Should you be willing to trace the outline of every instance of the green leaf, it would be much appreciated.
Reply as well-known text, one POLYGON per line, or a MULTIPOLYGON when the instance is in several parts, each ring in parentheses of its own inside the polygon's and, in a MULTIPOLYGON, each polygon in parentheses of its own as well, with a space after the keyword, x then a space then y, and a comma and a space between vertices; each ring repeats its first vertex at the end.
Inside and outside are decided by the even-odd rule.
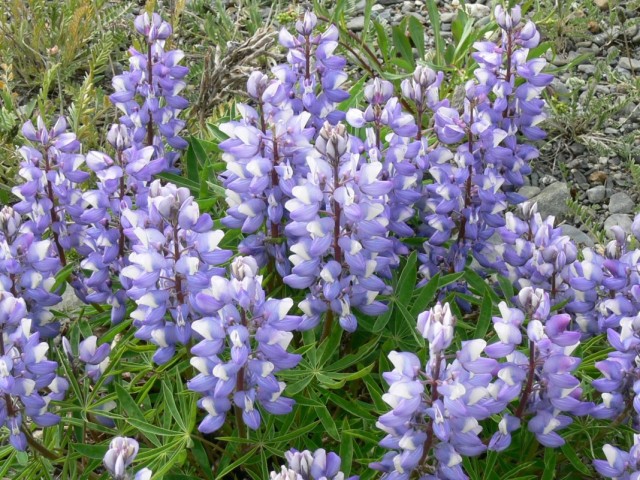
POLYGON ((427 7, 430 24, 431 24, 433 31, 435 46, 435 57, 434 62, 436 66, 444 67, 444 59, 445 47, 443 38, 440 31, 440 17, 436 0, 427 0, 427 7))
POLYGON ((108 445, 93 445, 73 443, 72 448, 83 456, 92 459, 103 459, 108 449, 108 445))
POLYGON ((204 474, 208 480, 213 480, 214 478, 212 471, 212 468, 209 461, 206 450, 202 444, 201 441, 192 437, 193 445, 191 452, 194 458, 200 467, 200 472, 204 474))
POLYGON ((75 265, 72 263, 70 263, 65 266, 56 274, 54 283, 50 291, 54 292, 60 288, 68 279, 72 273, 75 265))
MULTIPOLYGON (((353 446, 353 437, 344 434, 339 440, 340 442, 339 455, 341 459, 341 468, 345 478, 349 477, 353 460, 354 449, 353 446)), ((344 416, 342 424, 341 431, 344 432, 350 429, 348 417, 344 416)))
POLYGON ((376 418, 370 411, 370 404, 355 400, 347 399, 340 395, 328 391, 328 399, 337 406, 357 417, 364 419, 373 420, 376 418))
POLYGON ((409 65, 408 66, 410 67, 405 70, 413 70, 415 67, 415 61, 413 57, 413 54, 409 40, 405 34, 403 26, 402 25, 392 27, 392 37, 394 46, 396 50, 409 65))
POLYGON ((417 49, 420 60, 424 60, 426 52, 425 51, 425 45, 424 28, 420 21, 414 16, 410 16, 408 22, 408 27, 410 35, 414 45, 417 49))
POLYGON ((376 31, 378 47, 379 52, 381 53, 385 63, 388 63, 391 55, 390 56, 389 42, 383 25, 379 21, 374 21, 374 27, 376 31))
POLYGON ((396 301, 406 306, 415 290, 417 274, 416 268, 417 260, 417 252, 414 250, 408 258, 400 276, 398 283, 396 295, 396 301))
MULTIPOLYGON (((293 440, 297 438, 305 436, 309 432, 313 431, 320 422, 315 420, 314 422, 310 422, 302 427, 275 438, 271 440, 271 443, 289 443, 293 440)), ((315 409, 321 408, 320 406, 316 406, 315 409)))
POLYGON ((315 407, 315 411, 323 426, 326 432, 334 439, 338 441, 340 440, 340 436, 335 422, 331 415, 326 406, 320 407, 315 407))
POLYGON ((473 337, 475 339, 482 339, 486 334, 491 323, 492 315, 492 311, 493 303, 491 297, 485 293, 480 310, 480 312, 476 326, 473 337))
POLYGON ((426 285, 417 290, 417 297, 414 302, 410 311, 412 316, 416 316, 425 311, 432 303, 439 285, 440 277, 440 273, 438 273, 432 277, 426 285))
POLYGON ((590 476, 591 472, 589 468, 587 468, 585 464, 578 456, 573 448, 569 442, 567 442, 560 447, 563 453, 575 469, 585 476, 590 476))
POLYGON ((424 340, 419 334, 417 330, 417 323, 416 319, 407 309, 403 304, 397 303, 396 306, 401 315, 400 316, 409 330, 415 340, 417 346, 424 346, 424 340))
POLYGON ((188 179, 195 182, 199 182, 199 174, 198 161, 195 151, 194 153, 193 143, 190 143, 185 154, 186 172, 188 179))
POLYGON ((318 348, 316 353, 320 356, 319 362, 319 366, 324 366, 328 362, 332 355, 336 354, 339 348, 340 343, 342 336, 343 328, 334 328, 330 335, 326 338, 318 348))
POLYGON ((513 284, 505 276, 498 275, 498 282, 500 286, 503 293, 503 298, 509 303, 511 303, 511 299, 515 296, 513 284))
POLYGON ((394 308, 393 307, 393 303, 389 302, 387 306, 387 311, 383 314, 377 317, 371 329, 371 333, 377 333, 381 332, 385 328, 392 316, 394 308))
POLYGON ((178 432, 167 429, 153 425, 145 421, 140 420, 136 418, 127 418, 126 421, 130 424, 138 429, 144 433, 148 436, 150 435, 173 436, 177 436, 184 435, 184 432, 178 432))
MULTIPOLYGON (((169 411, 171 415, 180 428, 182 432, 189 433, 187 426, 179 412, 174 399, 174 393, 165 379, 162 382, 163 404, 169 411)), ((179 377, 173 381, 180 381, 179 377)))
POLYGON ((252 458, 257 450, 257 447, 254 447, 237 460, 223 469, 217 474, 216 479, 221 479, 234 470, 239 466, 242 465, 252 458))
MULTIPOLYGON (((125 388, 120 385, 121 384, 116 383, 115 388, 118 399, 120 403, 119 407, 122 412, 126 412, 129 418, 127 420, 133 419, 143 423, 147 423, 143 413, 140 408, 125 388)), ((159 446, 161 445, 155 433, 151 432, 146 436, 154 445, 159 446)))
POLYGON ((553 480, 555 477, 555 470, 557 459, 557 454, 555 448, 545 448, 544 459, 544 470, 542 475, 541 480, 553 480))

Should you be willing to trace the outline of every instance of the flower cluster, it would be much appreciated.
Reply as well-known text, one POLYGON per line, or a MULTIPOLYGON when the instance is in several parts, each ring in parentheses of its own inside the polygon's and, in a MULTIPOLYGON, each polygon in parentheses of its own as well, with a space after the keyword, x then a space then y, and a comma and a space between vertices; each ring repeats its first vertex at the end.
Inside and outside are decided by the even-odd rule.
POLYGON ((465 85, 464 103, 462 113, 444 100, 434 111, 435 128, 439 141, 444 144, 458 144, 454 154, 446 148, 436 148, 430 155, 429 173, 435 181, 427 187, 429 193, 424 216, 428 241, 425 245, 423 274, 430 276, 439 271, 452 272, 463 268, 470 250, 483 262, 487 241, 494 231, 505 224, 504 213, 508 204, 521 202, 523 198, 513 193, 513 188, 523 185, 523 175, 530 173, 529 162, 539 154, 531 144, 520 142, 521 136, 528 140, 541 139, 545 134, 537 125, 545 118, 543 101, 540 97, 545 86, 551 82, 552 76, 540 72, 545 66, 545 59, 527 60, 529 50, 539 42, 539 34, 532 22, 521 25, 519 6, 505 12, 500 6, 496 11, 496 17, 503 34, 500 45, 490 42, 477 42, 474 46, 477 51, 473 56, 480 66, 474 72, 475 78, 465 85), (452 241, 448 249, 442 247, 447 241, 452 241))
MULTIPOLYGON (((312 453, 308 450, 300 451, 293 449, 284 454, 289 466, 282 466, 280 470, 271 472, 270 479, 273 480, 345 480, 345 476, 340 470, 342 461, 338 455, 332 452, 327 452, 323 449, 319 449, 312 453)), ((351 476, 347 480, 358 480, 359 476, 351 476)))
MULTIPOLYGON (((116 437, 109 443, 109 448, 104 457, 103 462, 107 470, 114 480, 128 480, 132 478, 127 472, 128 469, 134 461, 139 449, 139 445, 137 441, 131 438, 123 437, 116 437)), ((134 475, 133 480, 151 480, 152 471, 147 468, 143 468, 134 475)))
POLYGON ((148 210, 125 210, 122 215, 125 226, 125 234, 132 243, 132 251, 128 258, 129 264, 121 270, 120 277, 123 285, 127 287, 127 295, 136 302, 137 308, 131 315, 137 328, 136 337, 153 343, 159 347, 153 358, 156 363, 164 363, 173 357, 177 343, 187 345, 193 336, 192 322, 200 317, 197 299, 198 293, 207 288, 218 275, 224 274, 225 270, 217 266, 227 261, 232 255, 231 251, 220 249, 218 245, 224 232, 212 230, 213 222, 209 214, 200 214, 199 208, 187 188, 178 188, 172 184, 163 185, 158 179, 149 186, 148 210))
POLYGON ((147 49, 144 53, 130 47, 130 70, 113 78, 114 93, 110 96, 111 101, 125 114, 120 119, 121 124, 127 127, 131 133, 131 142, 134 149, 139 150, 146 146, 153 146, 152 161, 147 160, 148 173, 153 174, 174 168, 180 152, 174 151, 186 148, 187 142, 178 135, 186 123, 177 117, 188 105, 188 101, 180 95, 186 84, 183 80, 190 69, 179 64, 185 55, 181 50, 164 51, 164 44, 173 32, 170 24, 162 20, 160 15, 144 13, 135 19, 135 28, 144 38, 147 49), (164 141, 175 150, 166 149, 164 141), (139 104, 138 96, 143 101, 139 104))
POLYGON ((335 124, 344 118, 344 112, 335 109, 339 103, 349 98, 349 93, 342 88, 349 77, 345 71, 346 61, 342 56, 333 55, 338 45, 339 33, 336 25, 330 25, 323 33, 314 33, 317 27, 317 18, 314 13, 306 11, 302 20, 296 22, 295 28, 298 35, 294 36, 284 28, 280 31, 279 38, 280 44, 289 50, 287 56, 288 64, 277 65, 272 71, 282 84, 290 106, 297 115, 305 111, 312 115, 312 124, 319 130, 325 121, 335 124))
POLYGON ((586 415, 594 409, 593 403, 581 401, 582 390, 579 381, 572 373, 581 361, 570 354, 579 344, 581 333, 567 330, 571 319, 567 313, 550 316, 550 299, 546 292, 525 286, 517 298, 523 309, 509 308, 505 302, 500 303, 501 317, 493 317, 494 328, 498 341, 488 345, 484 339, 465 340, 451 363, 445 352, 453 341, 455 320, 448 304, 439 305, 418 317, 418 330, 429 343, 429 357, 423 372, 417 355, 406 352, 391 352, 389 358, 395 369, 383 375, 390 388, 383 398, 393 409, 380 417, 377 426, 388 434, 379 445, 392 450, 380 461, 370 466, 385 473, 385 478, 408 478, 416 468, 428 478, 466 479, 462 469, 462 457, 479 455, 488 449, 501 452, 511 444, 511 435, 529 415, 528 428, 547 447, 559 447, 565 442, 557 432, 572 422, 570 415, 586 415), (498 415, 502 417, 497 430, 487 442, 479 437, 483 429, 479 422, 498 415), (528 346, 528 355, 518 350, 523 343, 528 346))
POLYGON ((360 154, 358 140, 347 135, 345 125, 339 124, 335 126, 325 123, 316 142, 314 154, 307 157, 310 170, 305 181, 292 189, 293 198, 284 205, 290 213, 291 221, 284 230, 292 240, 290 260, 293 266, 291 274, 283 278, 286 284, 295 288, 308 289, 307 298, 299 305, 304 313, 302 329, 311 328, 318 324, 322 313, 328 310, 338 316, 340 324, 346 331, 355 331, 357 324, 352 308, 357 308, 364 313, 375 315, 385 311, 385 305, 376 300, 377 294, 386 291, 386 284, 380 277, 390 277, 390 266, 393 258, 387 255, 393 244, 387 237, 388 216, 385 204, 386 195, 392 188, 391 182, 378 179, 383 165, 379 162, 365 162, 360 154))
POLYGON ((251 429, 257 429, 261 421, 258 404, 271 414, 285 414, 292 410, 293 400, 281 396, 286 384, 278 381, 275 374, 281 370, 293 368, 299 363, 301 356, 286 351, 293 337, 292 331, 299 327, 300 317, 287 315, 294 302, 290 299, 267 299, 261 285, 262 276, 258 274, 258 263, 251 257, 236 257, 231 266, 231 280, 218 276, 211 277, 209 287, 202 290, 194 297, 195 307, 206 316, 193 323, 192 327, 203 339, 191 349, 192 354, 191 363, 199 373, 188 384, 188 388, 204 395, 197 404, 208 413, 198 429, 208 434, 222 427, 228 411, 235 405, 237 419, 241 415, 244 423, 251 429))
POLYGON ((57 363, 47 359, 48 344, 40 341, 40 333, 32 331, 32 323, 27 312, 27 307, 23 299, 17 298, 7 291, 0 291, 0 424, 9 430, 9 440, 12 446, 18 450, 25 450, 27 446, 27 438, 22 429, 28 428, 26 416, 37 426, 45 427, 57 424, 60 420, 59 416, 49 412, 49 405, 52 400, 62 400, 68 387, 68 381, 56 375, 57 363))

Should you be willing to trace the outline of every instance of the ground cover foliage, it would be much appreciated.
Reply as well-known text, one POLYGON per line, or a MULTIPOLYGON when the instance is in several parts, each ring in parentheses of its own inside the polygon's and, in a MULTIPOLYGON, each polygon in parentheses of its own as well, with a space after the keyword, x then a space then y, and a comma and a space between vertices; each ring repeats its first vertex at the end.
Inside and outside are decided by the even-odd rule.
POLYGON ((176 2, 172 9, 105 2, 6 2, 1 28, 4 55, 0 120, 4 166, 0 223, 0 478, 128 478, 429 479, 639 478, 640 371, 637 363, 640 323, 640 216, 628 233, 616 226, 593 248, 581 248, 518 193, 545 145, 546 129, 569 126, 545 121, 550 110, 563 110, 548 88, 557 72, 544 58, 557 45, 536 27, 537 4, 496 3, 489 20, 479 27, 462 7, 451 24, 451 41, 440 35, 437 3, 425 2, 435 36, 431 49, 423 26, 413 15, 394 26, 371 18, 373 2, 365 2, 365 27, 357 34, 347 28, 349 2, 265 11, 259 2, 240 2, 235 10, 224 10, 222 2, 176 2))

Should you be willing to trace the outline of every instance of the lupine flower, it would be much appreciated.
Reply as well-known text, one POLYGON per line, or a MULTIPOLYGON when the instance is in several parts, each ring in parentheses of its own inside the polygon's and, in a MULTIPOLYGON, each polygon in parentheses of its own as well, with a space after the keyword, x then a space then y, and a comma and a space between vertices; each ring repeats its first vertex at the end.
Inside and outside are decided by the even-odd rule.
MULTIPOLYGON (((80 342, 78 349, 79 353, 78 358, 80 362, 85 364, 85 371, 88 377, 95 383, 102 375, 109 364, 110 344, 104 343, 97 347, 97 336, 91 336, 80 342)), ((71 345, 66 337, 62 338, 63 349, 72 362, 75 360, 71 345)))
MULTIPOLYGON (((127 473, 127 469, 133 462, 138 452, 139 446, 138 442, 134 439, 125 437, 116 437, 110 442, 109 449, 105 455, 103 461, 106 468, 114 480, 125 480, 130 478, 127 473)), ((141 478, 148 476, 146 472, 141 474, 141 478)), ((136 474, 136 479, 139 477, 136 474)))
POLYGON ((189 70, 179 64, 185 55, 181 50, 164 51, 165 40, 172 34, 172 27, 157 14, 144 13, 136 18, 135 25, 138 32, 145 37, 147 51, 143 52, 130 48, 130 71, 114 77, 113 82, 115 93, 110 96, 111 101, 125 114, 120 119, 120 123, 129 129, 133 152, 137 159, 129 161, 130 174, 137 173, 144 167, 150 175, 169 169, 175 169, 175 163, 179 155, 179 150, 186 148, 187 142, 178 135, 186 123, 177 117, 188 105, 188 101, 180 95, 186 84, 183 80, 189 70), (165 143, 170 146, 172 150, 166 148, 165 143), (144 149, 151 146, 151 150, 144 149))
POLYGON ((282 396, 285 386, 285 382, 279 382, 276 377, 278 371, 295 367, 301 359, 300 355, 288 353, 287 349, 300 322, 300 317, 287 315, 294 302, 289 299, 267 299, 261 286, 262 276, 258 275, 258 264, 252 257, 238 257, 233 261, 230 280, 219 276, 211 277, 209 286, 196 295, 194 299, 195 308, 205 316, 193 323, 192 328, 203 339, 191 349, 192 354, 191 363, 199 372, 197 376, 188 382, 188 388, 204 395, 197 404, 208 413, 198 428, 201 432, 210 433, 221 428, 232 405, 242 414, 242 421, 251 429, 258 429, 261 422, 261 415, 257 408, 258 404, 271 414, 284 414, 290 412, 294 402, 282 396), (229 360, 222 360, 227 357, 226 352, 231 355, 229 360))
POLYGON ((625 478, 632 480, 637 480, 640 476, 640 435, 634 434, 634 443, 629 452, 621 450, 609 444, 604 444, 603 451, 607 460, 594 460, 593 464, 599 474, 606 478, 620 479, 625 478))
POLYGON ((40 333, 32 331, 32 322, 28 317, 26 305, 23 299, 16 298, 9 292, 0 290, 0 425, 6 426, 9 431, 9 440, 12 446, 18 450, 24 450, 28 447, 26 437, 22 430, 27 416, 36 426, 45 427, 58 424, 60 417, 48 411, 50 402, 54 400, 62 400, 68 387, 68 381, 56 375, 57 363, 47 359, 48 344, 40 341, 40 333))
POLYGON ((177 343, 186 345, 192 337, 192 322, 200 317, 195 300, 199 292, 205 289, 216 276, 224 273, 224 268, 216 267, 230 259, 231 252, 218 247, 223 235, 222 231, 212 231, 213 222, 209 214, 200 214, 199 207, 186 188, 178 188, 172 184, 163 185, 157 179, 149 186, 149 211, 127 209, 122 213, 127 225, 125 233, 132 243, 132 252, 128 257, 129 265, 121 270, 120 276, 129 296, 137 303, 137 309, 132 314, 137 337, 153 343, 159 347, 153 358, 158 363, 166 363, 174 354, 177 343))
MULTIPOLYGON (((288 467, 282 466, 279 472, 277 471, 271 472, 270 477, 273 480, 345 480, 344 474, 340 469, 342 461, 338 455, 332 452, 327 452, 323 449, 319 449, 312 453, 308 450, 300 451, 293 449, 285 453, 288 465, 288 467)), ((359 476, 351 476, 347 480, 358 480, 359 476)))
POLYGON ((386 291, 386 285, 380 277, 390 277, 390 259, 387 255, 392 244, 388 238, 388 216, 383 199, 392 187, 390 182, 378 179, 383 165, 379 162, 365 163, 355 149, 342 123, 335 126, 325 123, 317 141, 315 155, 308 157, 310 171, 306 182, 292 188, 293 198, 284 205, 290 213, 291 220, 284 232, 292 239, 290 260, 293 267, 290 275, 283 279, 290 287, 311 290, 300 306, 304 313, 302 328, 311 328, 319 323, 322 313, 330 311, 338 316, 340 324, 346 331, 355 331, 357 324, 352 311, 354 307, 367 314, 380 314, 387 308, 375 298, 380 293, 386 291))

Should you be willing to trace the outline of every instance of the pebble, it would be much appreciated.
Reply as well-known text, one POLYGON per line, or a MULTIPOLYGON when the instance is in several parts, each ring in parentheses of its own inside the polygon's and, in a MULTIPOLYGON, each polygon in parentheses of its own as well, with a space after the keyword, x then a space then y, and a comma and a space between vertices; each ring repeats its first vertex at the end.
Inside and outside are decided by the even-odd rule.
POLYGON ((491 13, 491 8, 485 5, 479 4, 466 4, 465 8, 468 15, 474 18, 490 17, 491 13))
POLYGON ((541 190, 539 187, 527 186, 522 186, 518 191, 519 194, 529 199, 533 198, 541 192, 541 190))
POLYGON ((623 214, 630 213, 633 211, 635 204, 633 200, 625 192, 619 192, 612 195, 609 202, 609 211, 613 214, 623 214))
POLYGON ((627 234, 631 233, 632 220, 630 216, 626 214, 613 214, 606 219, 604 223, 604 228, 608 237, 613 239, 613 235, 610 231, 611 227, 616 226, 620 226, 627 234))
POLYGON ((589 202, 598 204, 602 202, 606 197, 606 188, 602 185, 598 185, 598 186, 588 189, 586 193, 588 198, 589 202))
POLYGON ((564 224, 560 226, 563 235, 569 236, 576 244, 591 248, 595 246, 595 244, 592 238, 584 232, 577 228, 568 224, 564 224))
POLYGON ((364 24, 365 20, 364 16, 358 16, 353 18, 347 22, 346 27, 349 30, 356 32, 356 31, 360 31, 364 28, 364 24))
POLYGON ((536 196, 532 200, 538 203, 538 210, 542 216, 544 218, 550 215, 554 216, 558 222, 563 221, 568 211, 567 201, 569 200, 570 196, 569 190, 567 184, 563 182, 555 182, 544 189, 536 196))
POLYGON ((575 182, 576 183, 582 188, 588 188, 588 182, 586 178, 583 173, 579 170, 576 170, 571 173, 575 182))
POLYGON ((592 75, 595 73, 596 69, 595 65, 591 65, 585 64, 584 65, 580 65, 577 67, 578 71, 579 71, 588 75, 592 75))
POLYGON ((608 176, 605 172, 601 171, 596 171, 592 173, 591 173, 588 178, 591 183, 596 183, 603 184, 607 180, 608 176))
POLYGON ((594 2, 597 7, 601 10, 604 11, 609 9, 609 1, 607 0, 595 0, 594 2))
POLYGON ((640 60, 633 58, 625 57, 621 57, 618 62, 618 67, 627 70, 631 71, 633 69, 636 73, 640 72, 640 60))

